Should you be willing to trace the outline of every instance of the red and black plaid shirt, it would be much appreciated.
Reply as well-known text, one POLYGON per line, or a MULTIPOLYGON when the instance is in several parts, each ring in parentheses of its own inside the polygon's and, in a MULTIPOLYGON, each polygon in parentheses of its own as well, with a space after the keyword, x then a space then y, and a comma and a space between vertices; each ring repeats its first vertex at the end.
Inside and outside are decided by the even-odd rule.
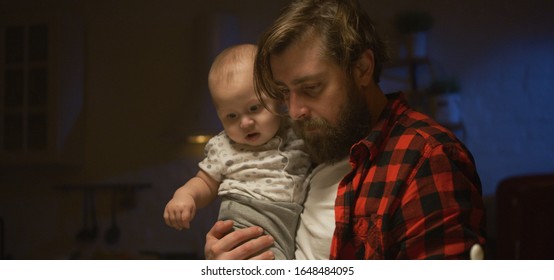
POLYGON ((428 117, 409 108, 399 94, 390 94, 387 106, 367 138, 354 145, 351 150, 350 160, 353 170, 339 185, 335 206, 336 227, 331 248, 330 259, 432 259, 469 258, 469 250, 474 243, 485 244, 485 215, 480 182, 471 154, 453 134, 428 117))

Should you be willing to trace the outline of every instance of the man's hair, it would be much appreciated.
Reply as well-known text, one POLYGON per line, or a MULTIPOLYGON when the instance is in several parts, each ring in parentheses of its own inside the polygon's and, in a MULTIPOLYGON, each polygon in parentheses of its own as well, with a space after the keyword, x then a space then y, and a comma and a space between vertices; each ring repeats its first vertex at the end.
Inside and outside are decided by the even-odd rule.
POLYGON ((383 64, 389 59, 384 43, 378 35, 371 19, 357 0, 296 0, 283 10, 281 14, 271 27, 263 34, 258 44, 258 50, 254 70, 254 82, 258 98, 265 94, 272 99, 283 100, 273 80, 270 62, 270 55, 281 53, 293 43, 310 33, 321 37, 324 47, 323 54, 341 66, 346 73, 351 74, 356 61, 365 50, 372 49, 374 56, 374 81, 378 83, 383 64))

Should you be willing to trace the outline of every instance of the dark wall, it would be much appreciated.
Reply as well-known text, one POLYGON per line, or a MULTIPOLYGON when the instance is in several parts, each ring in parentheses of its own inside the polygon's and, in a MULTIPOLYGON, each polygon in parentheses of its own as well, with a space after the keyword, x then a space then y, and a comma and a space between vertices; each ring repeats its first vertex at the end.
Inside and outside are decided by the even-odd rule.
MULTIPOLYGON (((201 257, 205 233, 212 225, 217 213, 217 205, 199 212, 191 230, 180 233, 165 226, 162 220, 163 208, 175 189, 195 173, 203 148, 185 143, 185 136, 206 129, 212 132, 220 129, 207 95, 206 76, 213 55, 228 44, 254 42, 266 26, 270 24, 286 1, 164 1, 162 5, 156 1, 49 1, 46 5, 40 1, 0 1, 0 15, 20 14, 45 15, 79 20, 83 25, 84 39, 82 51, 84 58, 83 103, 76 126, 67 129, 80 131, 81 140, 67 140, 83 155, 75 162, 62 166, 50 164, 15 166, 3 163, 0 172, 0 216, 4 221, 5 253, 13 258, 21 259, 98 258, 150 258, 173 253, 191 254, 201 257), (90 242, 77 242, 75 236, 82 227, 82 191, 60 191, 59 186, 130 184, 149 185, 132 193, 124 192, 118 200, 118 220, 122 238, 115 244, 106 244, 102 236, 111 225, 111 192, 103 189, 96 193, 96 207, 99 232, 98 238, 90 242)), ((521 1, 429 1, 362 1, 386 35, 393 49, 400 50, 400 40, 391 23, 393 17, 399 10, 416 9, 429 11, 435 18, 435 24, 429 35, 429 54, 436 72, 458 76, 462 87, 462 117, 467 130, 464 140, 474 154, 487 196, 493 195, 500 179, 516 174, 554 171, 554 147, 550 140, 554 134, 554 114, 550 108, 554 103, 554 44, 553 27, 554 2, 545 0, 521 1)), ((406 84, 384 79, 382 85, 388 91, 408 89, 406 84)))

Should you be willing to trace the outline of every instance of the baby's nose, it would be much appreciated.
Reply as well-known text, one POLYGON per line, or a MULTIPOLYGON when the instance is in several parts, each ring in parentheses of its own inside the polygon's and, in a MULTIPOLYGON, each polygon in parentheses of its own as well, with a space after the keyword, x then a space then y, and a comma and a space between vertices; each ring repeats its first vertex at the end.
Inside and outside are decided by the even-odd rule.
POLYGON ((254 124, 254 120, 251 118, 247 116, 246 116, 241 119, 240 127, 243 129, 249 128, 250 127, 254 124))

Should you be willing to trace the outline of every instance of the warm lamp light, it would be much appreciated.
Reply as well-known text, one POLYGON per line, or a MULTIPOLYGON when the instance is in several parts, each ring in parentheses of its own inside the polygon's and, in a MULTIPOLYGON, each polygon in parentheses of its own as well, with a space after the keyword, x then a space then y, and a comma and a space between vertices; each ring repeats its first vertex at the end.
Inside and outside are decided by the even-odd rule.
POLYGON ((195 135, 187 137, 187 142, 193 144, 203 144, 207 143, 212 136, 213 135, 195 135))

